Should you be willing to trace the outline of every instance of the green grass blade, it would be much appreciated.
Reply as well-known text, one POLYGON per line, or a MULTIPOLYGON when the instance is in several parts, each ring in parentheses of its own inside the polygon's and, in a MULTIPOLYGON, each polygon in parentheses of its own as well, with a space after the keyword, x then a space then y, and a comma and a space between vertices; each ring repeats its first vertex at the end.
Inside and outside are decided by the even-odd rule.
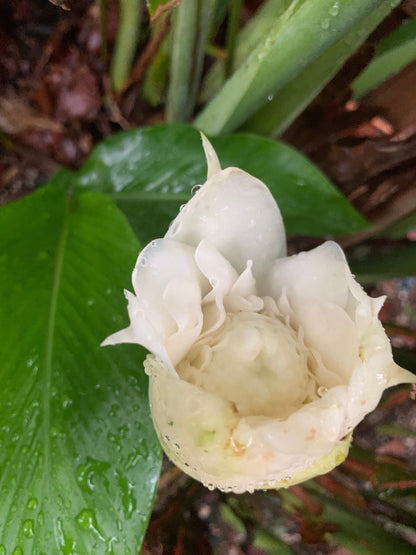
MULTIPOLYGON (((233 71, 242 65, 252 51, 269 31, 288 6, 293 0, 267 0, 259 8, 237 35, 232 67, 233 71)), ((226 60, 218 59, 213 65, 207 73, 202 84, 200 96, 200 101, 205 104, 213 98, 223 85, 226 79, 226 60)))
POLYGON ((377 25, 381 22, 391 9, 390 4, 383 3, 355 26, 349 33, 330 47, 327 51, 312 63, 293 80, 275 93, 272 100, 268 102, 243 125, 243 129, 263 135, 268 135, 276 138, 285 130, 332 78, 352 53, 358 48, 377 25))
POLYGON ((362 259, 354 258, 350 259, 351 268, 357 279, 363 285, 373 284, 378 281, 411 276, 416 276, 416 246, 407 246, 399 249, 391 250, 383 254, 379 254, 365 255, 362 259))
MULTIPOLYGON (((243 65, 235 72, 216 96, 195 120, 195 126, 207 134, 214 135, 232 131, 240 126, 267 101, 270 96, 295 78, 320 56, 324 54, 329 48, 347 34, 363 19, 369 16, 377 7, 381 6, 380 0, 340 0, 336 3, 332 0, 307 0, 294 2, 290 6, 264 39, 254 50, 243 65)), ((393 7, 392 2, 385 1, 381 3, 393 7)))
POLYGON ((211 13, 214 5, 214 0, 182 0, 180 6, 175 10, 173 22, 171 71, 167 102, 167 122, 184 122, 188 120, 193 109, 195 103, 201 75, 206 41, 210 26, 211 13))
POLYGON ((412 19, 405 21, 401 26, 382 41, 376 48, 376 57, 353 83, 353 87, 356 98, 360 98, 368 92, 376 87, 410 63, 416 58, 416 17, 412 19))
POLYGON ((123 86, 129 74, 132 62, 139 38, 139 30, 141 15, 141 0, 120 0, 119 5, 120 12, 119 19, 119 24, 111 68, 111 79, 114 90, 119 91, 123 86))

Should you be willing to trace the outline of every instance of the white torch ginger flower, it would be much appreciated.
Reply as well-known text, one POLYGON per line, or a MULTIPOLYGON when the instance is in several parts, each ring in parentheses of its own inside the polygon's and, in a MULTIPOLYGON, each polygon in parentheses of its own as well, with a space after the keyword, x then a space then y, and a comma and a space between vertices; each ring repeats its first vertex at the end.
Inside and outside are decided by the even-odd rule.
POLYGON ((237 168, 221 169, 211 144, 202 137, 208 164, 208 179, 179 213, 164 238, 152 242, 140 253, 132 278, 135 295, 126 292, 131 325, 107 338, 103 344, 137 343, 152 351, 144 364, 149 375, 151 412, 157 433, 166 453, 182 470, 211 487, 237 492, 262 488, 287 486, 326 472, 346 458, 353 428, 377 405, 384 390, 395 384, 415 381, 415 376, 394 364, 389 342, 377 316, 384 300, 370 298, 354 280, 341 249, 335 242, 328 242, 310 251, 287 257, 284 226, 279 210, 270 192, 262 182, 237 168))

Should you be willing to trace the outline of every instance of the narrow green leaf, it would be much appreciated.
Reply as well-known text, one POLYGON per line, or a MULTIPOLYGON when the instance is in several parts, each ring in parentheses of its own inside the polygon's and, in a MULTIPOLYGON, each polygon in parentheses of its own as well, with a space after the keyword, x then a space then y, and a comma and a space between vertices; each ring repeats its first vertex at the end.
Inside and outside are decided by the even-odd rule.
MULTIPOLYGON (((236 42, 235 53, 233 61, 233 71, 241 66, 253 50, 270 30, 282 14, 294 0, 266 0, 249 20, 245 26, 241 29, 236 38, 236 42)), ((201 103, 206 104, 218 92, 223 85, 226 79, 226 60, 220 58, 211 67, 208 71, 203 81, 201 89, 200 98, 201 103)))
MULTIPOLYGON (((205 183, 206 177, 206 164, 198 132, 190 126, 175 124, 141 129, 114 136, 97 147, 74 181, 74 185, 108 193, 126 215, 143 243, 164 235, 170 222, 176 215, 180 206, 189 200, 193 185, 205 183)), ((286 145, 251 135, 233 135, 214 139, 213 144, 217 151, 223 167, 232 166, 240 167, 265 182, 278 202, 289 234, 319 235, 352 233, 368 226, 365 221, 317 168, 303 156, 286 145)))
POLYGON ((410 555, 414 554, 414 546, 402 539, 383 529, 381 525, 377 524, 368 519, 368 513, 356 513, 348 509, 343 507, 340 503, 336 503, 320 496, 320 500, 324 502, 324 510, 321 519, 323 522, 336 525, 338 529, 330 533, 330 536, 337 544, 346 548, 356 555, 373 555, 376 553, 400 553, 400 555, 410 555))
POLYGON ((369 255, 364 251, 361 258, 355 257, 351 258, 350 262, 352 270, 359 282, 363 285, 371 284, 381 280, 385 280, 410 276, 416 276, 416 245, 387 251, 382 254, 373 254, 369 255))
POLYGON ((140 547, 150 513, 161 461, 160 449, 152 427, 147 400, 147 380, 142 369, 144 350, 135 346, 102 349, 99 344, 108 334, 126 325, 122 287, 129 287, 130 273, 140 246, 124 217, 109 199, 91 191, 69 199, 57 186, 48 186, 27 197, 0 209, 0 325, 2 346, 0 350, 0 553, 122 554, 135 553, 140 547))
POLYGON ((119 23, 111 67, 111 77, 113 88, 117 91, 121 90, 129 74, 132 62, 137 45, 139 36, 139 30, 141 15, 141 0, 119 0, 119 23))
POLYGON ((315 60, 294 79, 271 95, 270 100, 243 125, 243 129, 263 135, 278 137, 308 105, 332 78, 348 58, 365 40, 371 32, 384 18, 391 11, 390 3, 382 3, 343 37, 332 45, 328 50, 315 60))
POLYGON ((396 239, 400 239, 406 237, 409 231, 416 230, 416 212, 413 212, 404 217, 387 228, 383 230, 380 234, 381 236, 396 239))
POLYGON ((229 76, 232 72, 234 61, 234 55, 236 43, 236 39, 238 31, 240 24, 240 20, 242 4, 242 0, 231 0, 230 4, 228 21, 227 26, 226 47, 227 51, 226 66, 226 75, 229 76))
POLYGON ((358 99, 379 85, 393 75, 397 73, 405 66, 413 61, 416 57, 416 17, 406 21, 396 30, 379 43, 376 49, 376 55, 374 59, 354 82, 353 85, 355 95, 358 99))
POLYGON ((271 95, 291 81, 334 44, 346 35, 363 19, 370 15, 374 9, 383 4, 393 7, 391 1, 369 0, 340 0, 336 3, 332 0, 306 0, 293 2, 259 45, 253 51, 246 61, 230 78, 218 94, 195 120, 195 125, 207 134, 215 135, 233 130, 240 126, 257 110, 266 103, 271 95))
POLYGON ((185 123, 191 115, 196 99, 202 71, 205 47, 213 11, 215 4, 215 0, 183 0, 175 11, 173 21, 171 71, 167 102, 167 121, 172 122, 180 121, 185 123))

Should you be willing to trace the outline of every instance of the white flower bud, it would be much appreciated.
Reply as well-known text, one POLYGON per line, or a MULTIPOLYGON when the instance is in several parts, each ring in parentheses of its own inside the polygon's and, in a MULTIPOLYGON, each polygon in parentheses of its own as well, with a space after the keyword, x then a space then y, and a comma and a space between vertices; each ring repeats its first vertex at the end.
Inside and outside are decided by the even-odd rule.
POLYGON ((284 487, 326 472, 344 460, 347 454, 353 428, 377 405, 385 388, 399 383, 416 381, 413 375, 393 363, 391 347, 377 316, 384 299, 371 299, 353 279, 342 251, 336 243, 328 242, 311 251, 286 258, 285 233, 279 210, 266 185, 236 167, 222 170, 211 144, 203 137, 208 166, 208 179, 179 213, 164 238, 152 242, 140 254, 132 277, 136 295, 126 292, 131 325, 106 339, 103 345, 127 342, 139 343, 151 351, 144 365, 150 381, 149 392, 152 416, 159 438, 168 456, 183 470, 208 486, 236 492, 272 487, 284 487))

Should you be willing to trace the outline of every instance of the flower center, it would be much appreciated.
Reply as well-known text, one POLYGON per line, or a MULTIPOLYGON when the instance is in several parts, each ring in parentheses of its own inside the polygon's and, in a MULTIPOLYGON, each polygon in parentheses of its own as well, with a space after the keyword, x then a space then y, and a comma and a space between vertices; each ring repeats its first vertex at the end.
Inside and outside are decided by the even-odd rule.
POLYGON ((278 418, 286 418, 303 404, 317 398, 315 394, 316 383, 308 367, 308 351, 299 340, 296 332, 278 319, 262 313, 252 312, 228 313, 222 326, 212 333, 203 336, 195 343, 182 361, 177 365, 177 372, 182 379, 235 404, 240 414, 244 416, 262 416, 278 418))

